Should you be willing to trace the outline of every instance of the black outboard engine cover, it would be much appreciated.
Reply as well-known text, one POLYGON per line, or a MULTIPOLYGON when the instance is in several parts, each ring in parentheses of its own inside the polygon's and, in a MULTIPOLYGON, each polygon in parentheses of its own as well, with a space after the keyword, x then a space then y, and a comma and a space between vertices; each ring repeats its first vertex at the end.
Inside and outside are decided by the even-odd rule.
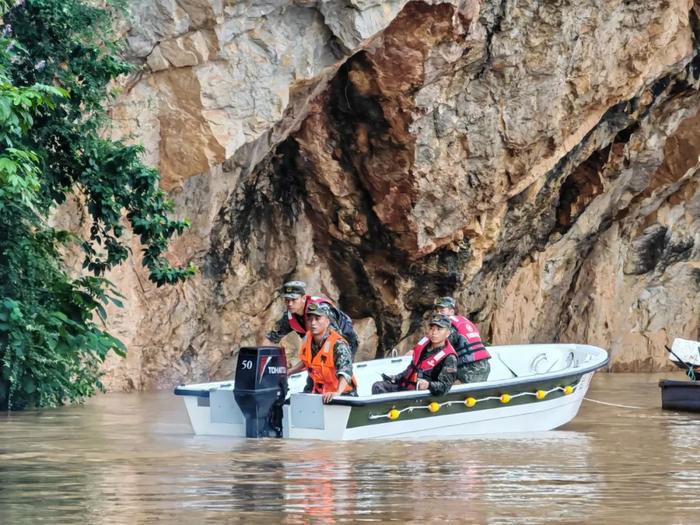
POLYGON ((287 364, 285 351, 282 347, 271 346, 269 347, 245 347, 240 349, 234 383, 234 398, 246 420, 246 437, 267 437, 274 436, 281 437, 282 408, 287 392, 287 364))

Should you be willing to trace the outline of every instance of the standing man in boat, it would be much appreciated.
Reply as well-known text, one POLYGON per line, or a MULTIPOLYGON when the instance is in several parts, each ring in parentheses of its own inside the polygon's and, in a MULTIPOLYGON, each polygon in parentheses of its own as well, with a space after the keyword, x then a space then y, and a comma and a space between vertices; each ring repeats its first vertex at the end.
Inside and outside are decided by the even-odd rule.
POLYGON ((307 384, 304 392, 322 394, 324 403, 328 403, 337 395, 356 395, 356 381, 353 375, 351 350, 344 338, 332 327, 331 322, 334 315, 329 303, 311 303, 307 310, 309 329, 302 342, 300 353, 300 362, 288 370, 288 376, 306 369, 308 373, 307 384))
POLYGON ((457 379, 462 383, 486 381, 490 372, 489 360, 491 356, 483 343, 477 326, 465 317, 456 314, 456 303, 453 297, 445 297, 435 298, 434 305, 435 312, 449 317, 451 322, 451 332, 449 340, 458 355, 457 379))
POLYGON ((456 379, 457 367, 457 353, 448 340, 451 330, 451 320, 447 315, 437 314, 430 318, 427 336, 422 338, 413 349, 412 361, 406 370, 395 376, 382 375, 384 381, 375 382, 372 387, 372 394, 378 394, 409 390, 429 390, 434 395, 443 395, 447 393, 456 379))
POLYGON ((297 332, 302 339, 308 331, 307 316, 310 304, 326 304, 330 307, 332 314, 331 323, 334 329, 340 333, 350 346, 352 357, 354 358, 359 342, 350 317, 335 306, 333 302, 323 297, 307 295, 306 290, 307 284, 302 281, 291 281, 284 284, 282 288, 282 293, 287 309, 275 325, 274 329, 267 333, 262 345, 278 344, 283 337, 292 331, 297 332))

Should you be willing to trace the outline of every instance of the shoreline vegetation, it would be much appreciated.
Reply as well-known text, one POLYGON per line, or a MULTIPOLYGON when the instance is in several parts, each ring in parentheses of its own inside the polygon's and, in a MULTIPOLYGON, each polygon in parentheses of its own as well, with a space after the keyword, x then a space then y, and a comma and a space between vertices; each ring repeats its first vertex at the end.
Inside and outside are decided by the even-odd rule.
POLYGON ((128 349, 105 329, 106 304, 122 306, 120 293, 103 275, 126 260, 131 250, 123 234, 130 229, 143 246, 143 263, 149 272, 149 278, 159 286, 181 282, 197 271, 192 263, 176 268, 164 258, 171 239, 189 227, 188 221, 169 218, 174 206, 159 187, 159 173, 141 162, 142 147, 108 139, 102 132, 108 122, 107 103, 117 94, 109 90, 111 81, 134 70, 124 58, 114 27, 116 15, 125 13, 125 2, 111 0, 102 8, 82 0, 2 0, 0 35, 0 410, 55 406, 84 399, 102 389, 100 366, 110 350, 123 357, 128 349), (83 202, 89 234, 82 238, 74 233, 53 228, 49 222, 50 212, 73 196, 83 202), (84 255, 81 274, 75 278, 65 265, 61 249, 70 243, 80 247, 84 255))

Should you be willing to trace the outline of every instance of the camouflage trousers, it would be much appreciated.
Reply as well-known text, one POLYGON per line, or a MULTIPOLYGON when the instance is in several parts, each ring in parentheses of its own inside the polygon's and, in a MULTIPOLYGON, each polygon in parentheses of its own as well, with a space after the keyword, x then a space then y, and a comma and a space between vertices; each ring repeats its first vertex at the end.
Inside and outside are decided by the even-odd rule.
POLYGON ((466 364, 459 363, 457 371, 457 379, 462 383, 466 383, 486 381, 488 378, 490 371, 490 366, 488 358, 482 360, 466 364))

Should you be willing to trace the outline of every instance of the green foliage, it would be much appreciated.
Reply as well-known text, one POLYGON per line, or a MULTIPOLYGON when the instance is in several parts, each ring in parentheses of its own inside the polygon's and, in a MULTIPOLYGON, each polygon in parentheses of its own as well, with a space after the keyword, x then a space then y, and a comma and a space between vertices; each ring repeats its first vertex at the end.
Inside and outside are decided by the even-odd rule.
POLYGON ((11 0, 0 0, 0 16, 4 16, 11 8, 15 3, 15 1, 11 0))
POLYGON ((98 368, 110 350, 124 356, 124 345, 97 325, 107 317, 104 307, 109 301, 120 307, 119 294, 102 274, 127 259, 129 252, 122 238, 126 224, 140 239, 151 280, 159 285, 181 282, 196 271, 191 264, 183 268, 172 267, 163 256, 172 237, 183 232, 189 223, 169 218, 173 206, 158 187, 159 173, 140 162, 141 148, 104 138, 101 133, 107 123, 105 108, 110 82, 131 70, 131 66, 120 58, 118 46, 111 32, 114 12, 80 0, 33 0, 0 3, 4 23, 0 51, 0 407, 51 406, 82 399, 101 387, 98 368), (83 199, 91 224, 88 238, 80 239, 49 227, 46 219, 54 206, 63 202, 71 192, 83 199), (61 245, 78 241, 85 254, 83 265, 88 274, 78 278, 69 277, 61 262, 61 245))
POLYGON ((59 102, 54 110, 38 117, 28 147, 41 157, 43 178, 42 188, 43 206, 64 202, 67 193, 77 189, 85 196, 92 221, 89 239, 85 240, 85 268, 99 275, 128 258, 128 253, 120 238, 123 234, 122 211, 145 247, 145 264, 151 271, 151 277, 158 285, 175 283, 194 273, 192 268, 172 268, 162 256, 172 235, 183 232, 188 223, 168 218, 167 213, 172 210, 163 193, 158 187, 159 174, 138 160, 143 148, 105 139, 99 135, 106 123, 104 104, 110 82, 115 78, 131 71, 132 67, 117 56, 118 44, 111 39, 112 12, 88 5, 84 0, 28 0, 12 9, 4 19, 12 26, 13 38, 21 44, 12 64, 13 79, 18 83, 27 86, 37 84, 58 85, 71 95, 59 102))

